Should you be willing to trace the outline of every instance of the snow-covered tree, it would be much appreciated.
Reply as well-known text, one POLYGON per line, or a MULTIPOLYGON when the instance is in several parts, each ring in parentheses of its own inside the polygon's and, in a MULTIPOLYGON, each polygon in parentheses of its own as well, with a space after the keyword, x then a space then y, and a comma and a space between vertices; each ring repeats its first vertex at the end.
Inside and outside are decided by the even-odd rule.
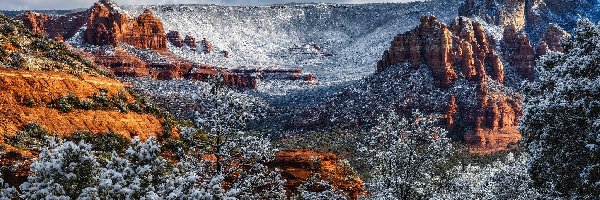
POLYGON ((370 194, 370 198, 377 199, 411 199, 425 197, 429 196, 431 191, 435 189, 435 185, 440 179, 437 174, 446 162, 452 150, 452 147, 444 129, 436 126, 436 117, 430 116, 425 116, 417 112, 413 112, 414 119, 400 119, 396 113, 392 111, 386 116, 382 117, 378 120, 379 124, 373 128, 371 132, 372 136, 368 138, 368 142, 362 150, 369 153, 366 157, 368 162, 372 167, 372 179, 366 185, 370 194))
POLYGON ((556 191, 558 196, 587 198, 600 196, 600 31, 600 27, 585 19, 580 19, 570 42, 565 43, 564 53, 551 53, 540 60, 536 68, 538 78, 533 82, 525 85, 524 94, 524 115, 521 120, 520 129, 524 136, 524 140, 531 155, 531 162, 529 169, 535 185, 551 191, 556 191))
MULTIPOLYGON (((273 159, 276 151, 268 139, 260 137, 241 131, 249 117, 243 110, 236 109, 237 102, 232 98, 214 98, 213 107, 214 114, 195 118, 196 126, 200 128, 200 132, 206 132, 202 140, 197 138, 199 132, 188 128, 182 135, 184 141, 193 142, 190 149, 183 158, 184 164, 192 168, 203 183, 213 189, 218 188, 213 195, 219 198, 223 195, 245 199, 281 199, 285 198, 284 182, 281 177, 279 172, 268 169, 264 164, 273 159), (224 185, 226 181, 228 185, 224 185)), ((216 96, 229 96, 221 75, 216 75, 212 84, 211 93, 216 96)))
POLYGON ((532 182, 527 171, 527 164, 530 157, 525 154, 516 157, 510 152, 505 158, 500 159, 489 165, 468 165, 464 166, 460 165, 449 171, 453 179, 449 180, 447 186, 436 190, 432 199, 524 199, 541 199, 542 197, 538 191, 531 186, 532 182))
POLYGON ((14 187, 10 187, 7 183, 4 183, 4 181, 2 178, 2 174, 0 174, 0 200, 7 200, 16 199, 19 195, 18 191, 14 187))
POLYGON ((98 187, 94 190, 87 190, 87 197, 98 197, 118 199, 153 199, 154 197, 161 196, 168 191, 161 191, 161 186, 165 183, 167 175, 170 172, 168 166, 168 161, 162 157, 160 147, 155 138, 151 137, 142 142, 139 137, 135 137, 132 141, 130 146, 125 152, 124 158, 114 152, 107 164, 100 169, 98 187))
POLYGON ((91 150, 91 145, 82 142, 76 143, 70 141, 59 144, 60 141, 50 140, 50 148, 44 148, 37 159, 31 164, 30 169, 32 175, 28 177, 28 181, 24 183, 20 187, 23 193, 24 198, 29 199, 41 199, 45 198, 56 199, 77 199, 83 190, 90 187, 95 187, 97 184, 96 176, 99 168, 99 164, 96 157, 91 150))
POLYGON ((337 190, 330 182, 322 179, 319 174, 313 174, 309 179, 305 181, 297 187, 295 196, 292 197, 292 199, 301 200, 326 200, 331 199, 344 200, 348 198, 341 192, 337 190), (316 192, 311 190, 310 188, 315 188, 322 191, 316 192))
POLYGON ((249 135, 243 132, 237 132, 234 137, 228 137, 214 144, 204 144, 193 147, 182 159, 182 163, 188 168, 195 172, 200 181, 200 188, 204 188, 206 194, 213 198, 228 197, 234 197, 242 199, 285 199, 285 191, 283 187, 285 182, 281 177, 280 172, 268 169, 265 164, 273 159, 276 149, 273 149, 268 139, 258 137, 249 135), (195 150, 197 148, 202 150, 195 150))

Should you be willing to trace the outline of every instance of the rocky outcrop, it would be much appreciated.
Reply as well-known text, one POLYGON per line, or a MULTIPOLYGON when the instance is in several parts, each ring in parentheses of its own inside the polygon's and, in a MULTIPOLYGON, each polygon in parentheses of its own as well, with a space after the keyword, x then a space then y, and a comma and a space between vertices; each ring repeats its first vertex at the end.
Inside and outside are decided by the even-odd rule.
POLYGON ((166 50, 166 38, 162 24, 159 19, 154 16, 150 10, 145 10, 141 15, 134 19, 129 19, 128 15, 114 8, 115 4, 99 2, 95 4, 89 11, 87 26, 84 39, 88 43, 94 45, 110 45, 115 46, 120 42, 139 48, 158 50, 166 50))
POLYGON ((542 39, 538 44, 536 50, 536 57, 539 57, 545 54, 550 51, 561 52, 565 51, 564 50, 562 44, 562 40, 563 40, 569 37, 569 34, 565 31, 559 26, 555 24, 550 24, 548 27, 546 32, 542 39))
POLYGON ((48 15, 47 14, 43 14, 37 13, 30 11, 28 11, 23 14, 17 17, 16 19, 22 21, 24 26, 28 29, 32 31, 33 33, 42 35, 46 33, 46 31, 45 24, 48 19, 48 15))
MULTIPOLYGON (((461 140, 473 148, 475 153, 486 153, 506 149, 519 141, 520 135, 517 130, 518 118, 522 113, 520 106, 520 100, 513 94, 504 93, 499 90, 492 90, 490 84, 503 87, 505 72, 501 57, 495 52, 496 46, 495 41, 487 33, 482 25, 464 17, 458 17, 448 26, 438 21, 433 17, 423 17, 420 25, 413 30, 396 36, 389 50, 385 52, 382 59, 378 64, 377 71, 382 71, 389 67, 407 62, 416 68, 425 65, 430 69, 434 80, 442 90, 446 88, 450 96, 446 103, 445 110, 432 110, 430 105, 421 105, 424 107, 405 108, 410 109, 428 110, 446 114, 446 125, 451 137, 461 140), (462 78, 467 79, 467 83, 478 90, 474 97, 460 96, 452 84, 462 78), (491 84, 490 79, 496 81, 491 84)), ((514 52, 524 52, 522 45, 522 38, 517 37, 508 44, 502 45, 515 46, 514 52)), ((531 57, 523 57, 528 61, 533 61, 533 48, 529 44, 530 53, 531 57)), ((514 58, 520 58, 524 55, 515 55, 514 58)), ((460 84, 466 84, 463 80, 460 84)))
POLYGON ((32 11, 28 11, 18 16, 15 19, 20 21, 24 24, 26 28, 37 34, 46 35, 50 38, 59 38, 68 39, 74 36, 79 30, 86 22, 86 12, 80 12, 72 13, 65 15, 51 15, 36 13, 32 11))
POLYGON ((382 58, 378 63, 377 71, 381 71, 388 67, 408 62, 415 67, 425 64, 431 69, 435 81, 437 81, 439 86, 447 88, 459 77, 455 71, 455 66, 459 69, 462 76, 470 80, 479 80, 486 79, 487 75, 502 83, 504 79, 504 72, 503 65, 499 57, 494 50, 494 42, 492 38, 487 35, 481 24, 474 22, 467 18, 462 17, 455 19, 450 27, 436 20, 436 17, 425 17, 421 18, 421 23, 416 29, 399 35, 395 37, 391 45, 390 49, 385 52, 382 58))
POLYGON ((142 60, 138 57, 128 52, 120 47, 116 47, 113 52, 99 51, 95 51, 91 52, 93 58, 95 62, 105 67, 109 71, 117 76, 124 77, 141 77, 150 75, 150 70, 151 66, 146 62, 142 60))
POLYGON ((203 40, 201 42, 201 46, 203 50, 201 50, 205 53, 210 53, 212 52, 214 47, 213 48, 213 44, 209 41, 208 40, 207 38, 203 38, 203 40))
MULTIPOLYGON (((189 35, 186 35, 184 40, 183 43, 189 47, 194 49, 198 47, 197 46, 196 39, 193 37, 189 35)), ((211 44, 211 49, 209 50, 212 50, 212 46, 211 44)), ((204 44, 204 39, 203 41, 203 46, 204 44)))
POLYGON ((515 28, 512 25, 504 29, 502 47, 506 60, 514 67, 516 68, 519 75, 523 78, 531 80, 533 79, 534 75, 535 56, 536 54, 532 45, 527 35, 519 31, 515 28))
POLYGON ((181 48, 182 46, 183 48, 183 40, 181 34, 177 31, 169 31, 166 36, 167 39, 173 46, 181 48))
POLYGON ((480 88, 477 95, 481 97, 477 106, 476 115, 474 122, 474 129, 466 132, 464 136, 465 143, 471 147, 470 152, 481 154, 490 153, 506 149, 517 145, 521 138, 520 133, 517 128, 519 122, 518 117, 522 115, 521 99, 513 98, 509 95, 496 91, 492 91, 487 88, 480 88))
POLYGON ((593 0, 466 0, 459 10, 459 16, 476 17, 481 19, 490 24, 496 25, 502 28, 512 26, 518 31, 525 31, 529 37, 536 44, 541 40, 550 23, 556 24, 567 30, 572 30, 575 26, 578 16, 589 18, 593 21, 600 21, 600 10, 597 8, 600 2, 593 0))
MULTIPOLYGON (((195 38, 189 35, 186 35, 184 39, 178 31, 170 31, 166 36, 168 40, 172 45, 176 47, 181 48, 185 45, 193 49, 197 49, 197 43, 195 38)), ((203 45, 205 45, 206 44, 204 43, 211 44, 206 41, 203 40, 203 45)))
POLYGON ((526 4, 525 0, 466 0, 464 4, 459 9, 459 16, 465 16, 469 17, 473 16, 477 16, 489 24, 493 24, 504 27, 511 26, 515 27, 518 31, 525 27, 526 19, 526 4))
POLYGON ((448 26, 436 20, 436 17, 422 17, 420 25, 415 29, 406 33, 396 36, 393 41, 390 49, 384 52, 382 60, 378 62, 377 71, 381 71, 390 66, 397 65, 405 62, 409 62, 414 66, 418 67, 422 64, 428 65, 431 69, 435 80, 443 87, 449 87, 458 76, 454 70, 452 60, 452 50, 453 36, 448 26))
MULTIPOLYGON (((357 199, 357 196, 365 193, 362 180, 355 174, 353 174, 349 167, 341 162, 334 154, 328 153, 320 153, 308 150, 290 150, 277 152, 274 160, 269 165, 274 168, 278 168, 282 170, 282 176, 286 181, 285 187, 288 194, 295 191, 296 188, 303 182, 313 176, 318 175, 321 179, 331 181, 334 188, 343 192, 351 199, 357 199)), ((308 190, 316 192, 319 192, 325 189, 309 185, 308 190)))

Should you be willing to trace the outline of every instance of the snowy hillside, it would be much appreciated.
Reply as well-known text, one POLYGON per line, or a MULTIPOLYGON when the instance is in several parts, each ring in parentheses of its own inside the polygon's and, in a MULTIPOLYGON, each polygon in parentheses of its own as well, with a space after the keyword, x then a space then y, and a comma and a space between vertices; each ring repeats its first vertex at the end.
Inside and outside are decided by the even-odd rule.
MULTIPOLYGON (((306 72, 315 74, 322 86, 360 79, 374 72, 376 63, 395 35, 411 29, 418 24, 419 18, 423 15, 435 15, 446 22, 456 16, 456 11, 462 0, 440 1, 399 4, 375 4, 353 5, 318 4, 292 4, 251 7, 233 7, 210 5, 178 5, 125 7, 133 15, 137 15, 148 8, 163 21, 166 31, 171 30, 179 31, 183 35, 190 35, 200 40, 205 37, 214 44, 216 50, 211 54, 204 54, 185 49, 170 48, 174 53, 194 61, 226 67, 265 67, 274 66, 278 67, 301 68, 306 72), (224 59, 221 51, 229 51, 230 58, 224 59), (333 54, 328 57, 323 53, 333 54)), ((269 87, 259 87, 259 90, 274 90, 269 87)))

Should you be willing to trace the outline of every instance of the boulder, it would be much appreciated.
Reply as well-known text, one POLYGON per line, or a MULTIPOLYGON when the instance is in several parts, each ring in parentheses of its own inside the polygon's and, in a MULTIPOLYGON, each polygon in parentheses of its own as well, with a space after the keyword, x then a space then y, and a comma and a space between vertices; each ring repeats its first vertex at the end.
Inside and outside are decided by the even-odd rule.
POLYGON ((181 35, 178 31, 169 31, 166 36, 168 41, 174 46, 179 48, 183 47, 183 39, 181 35))
MULTIPOLYGON (((309 150, 287 150, 277 152, 274 160, 269 165, 274 168, 278 168, 282 170, 282 176, 287 181, 285 185, 286 190, 289 194, 294 191, 301 184, 312 176, 318 175, 321 179, 331 181, 334 188, 343 192, 351 199, 357 199, 358 195, 365 194, 365 190, 363 185, 363 181, 355 174, 351 170, 348 166, 344 164, 338 159, 336 155, 329 153, 320 153, 309 150)), ((319 192, 323 191, 323 188, 313 187, 308 186, 308 190, 315 192, 319 192)))

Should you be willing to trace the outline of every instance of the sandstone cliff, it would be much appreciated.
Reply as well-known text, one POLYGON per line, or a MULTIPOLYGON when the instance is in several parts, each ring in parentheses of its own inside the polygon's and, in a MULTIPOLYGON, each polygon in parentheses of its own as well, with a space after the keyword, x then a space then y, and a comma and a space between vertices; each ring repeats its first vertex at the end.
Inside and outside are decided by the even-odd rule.
POLYGON ((440 87, 450 87, 458 77, 455 67, 467 79, 481 82, 486 79, 488 74, 493 79, 502 83, 504 78, 504 72, 503 65, 498 56, 494 51, 495 47, 493 39, 487 35, 481 24, 462 17, 455 19, 451 26, 446 25, 441 22, 437 21, 435 17, 430 17, 426 16, 421 18, 421 24, 413 30, 399 35, 395 37, 389 50, 384 53, 382 60, 378 62, 377 71, 385 70, 388 67, 408 62, 415 67, 420 67, 421 64, 427 65, 432 71, 434 78, 440 87))
MULTIPOLYGON (((413 30, 396 36, 389 50, 385 52, 377 67, 377 71, 381 72, 387 68, 409 62, 413 68, 428 67, 437 85, 452 96, 446 100, 445 109, 432 109, 425 104, 416 104, 412 107, 401 109, 407 111, 417 109, 447 114, 446 128, 450 131, 451 137, 463 140, 475 150, 473 152, 487 153, 508 148, 520 140, 520 135, 517 130, 518 118, 522 113, 519 99, 513 96, 490 88, 490 84, 503 87, 505 71, 501 56, 495 52, 496 46, 495 41, 487 33, 482 25, 462 16, 454 20, 450 26, 446 25, 432 17, 422 17, 420 25, 413 30), (455 81, 470 85, 477 90, 474 98, 457 94, 460 89, 454 87, 455 81), (459 81, 464 78, 467 82, 459 81), (490 78, 495 83, 490 83, 490 78)), ((510 52, 518 53, 527 50, 533 51, 531 45, 523 47, 522 41, 517 38, 509 45, 520 47, 510 52)), ((527 61, 533 61, 533 54, 528 52, 527 56, 527 61)))
POLYGON ((134 46, 139 48, 159 50, 166 50, 166 36, 161 22, 154 16, 150 10, 145 10, 141 15, 134 19, 130 19, 126 13, 114 8, 115 5, 108 3, 96 3, 89 11, 87 26, 85 33, 85 41, 90 44, 97 45, 116 45, 120 42, 134 46))
MULTIPOLYGON (((20 184, 28 174, 28 163, 34 158, 39 150, 18 144, 23 141, 20 137, 44 137, 39 135, 25 135, 19 134, 25 127, 32 123, 48 129, 49 134, 54 134, 60 137, 68 137, 76 131, 85 131, 95 135, 104 134, 110 132, 129 138, 136 136, 146 139, 151 136, 164 137, 163 119, 140 109, 145 105, 139 104, 127 91, 127 87, 124 83, 107 77, 105 72, 98 70, 95 65, 80 54, 74 53, 68 45, 55 42, 41 36, 42 33, 32 33, 24 27, 0 14, 0 24, 5 28, 0 36, 0 97, 0 132, 4 134, 0 139, 0 146, 2 150, 0 154, 0 164, 4 166, 10 165, 15 167, 2 172, 6 181, 12 184, 20 184), (138 109, 129 111, 130 105, 138 109)), ((37 31, 42 31, 41 20, 32 20, 40 23, 36 25, 32 24, 29 28, 38 27, 37 31)), ((29 13, 29 15, 39 19, 40 15, 29 13)), ((176 132, 169 137, 178 138, 176 132)))

